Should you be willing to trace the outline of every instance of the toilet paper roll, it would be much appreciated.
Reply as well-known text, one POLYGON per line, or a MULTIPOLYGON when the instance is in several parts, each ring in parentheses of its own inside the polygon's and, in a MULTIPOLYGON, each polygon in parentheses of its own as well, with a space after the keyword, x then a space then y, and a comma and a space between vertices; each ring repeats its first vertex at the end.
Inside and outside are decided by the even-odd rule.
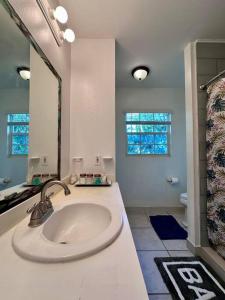
POLYGON ((179 181, 180 180, 176 177, 168 177, 167 180, 169 183, 173 185, 174 184, 178 183, 179 181))
POLYGON ((4 184, 5 182, 4 181, 5 179, 4 178, 0 178, 0 184, 4 184))

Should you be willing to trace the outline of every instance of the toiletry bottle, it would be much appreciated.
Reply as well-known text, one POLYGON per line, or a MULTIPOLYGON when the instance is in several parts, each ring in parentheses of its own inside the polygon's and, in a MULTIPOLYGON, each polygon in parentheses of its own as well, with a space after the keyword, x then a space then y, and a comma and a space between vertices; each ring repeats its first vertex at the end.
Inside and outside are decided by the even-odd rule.
POLYGON ((33 176, 32 181, 32 185, 40 185, 41 183, 40 174, 36 174, 34 175, 33 176))
POLYGON ((86 184, 90 184, 89 185, 93 184, 93 175, 94 174, 90 173, 88 174, 87 175, 86 180, 86 184))
POLYGON ((79 183, 82 184, 86 184, 86 174, 85 173, 81 173, 80 176, 80 178, 79 183))
POLYGON ((94 184, 99 185, 103 184, 102 183, 102 178, 101 174, 94 174, 94 184))

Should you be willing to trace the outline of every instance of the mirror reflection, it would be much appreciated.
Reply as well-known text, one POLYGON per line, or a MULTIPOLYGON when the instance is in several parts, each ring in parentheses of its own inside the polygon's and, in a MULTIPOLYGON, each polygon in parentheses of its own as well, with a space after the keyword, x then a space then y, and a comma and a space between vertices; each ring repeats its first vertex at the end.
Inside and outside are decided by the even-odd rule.
POLYGON ((0 34, 0 200, 15 192, 20 192, 27 188, 39 186, 48 179, 59 177, 59 155, 58 150, 59 128, 59 80, 49 67, 43 59, 32 46, 30 42, 13 20, 1 2, 0 9, 0 25, 1 29, 0 34))

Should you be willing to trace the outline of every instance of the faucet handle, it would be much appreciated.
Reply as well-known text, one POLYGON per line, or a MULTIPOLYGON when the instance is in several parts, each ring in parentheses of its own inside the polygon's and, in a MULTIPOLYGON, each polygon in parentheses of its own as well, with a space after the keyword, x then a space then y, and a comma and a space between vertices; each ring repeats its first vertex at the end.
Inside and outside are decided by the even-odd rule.
POLYGON ((47 197, 45 201, 46 203, 47 209, 49 210, 53 210, 52 202, 50 201, 50 197, 47 197))
POLYGON ((32 207, 28 208, 26 212, 28 213, 26 214, 29 214, 33 212, 37 205, 37 203, 34 203, 32 207))
POLYGON ((39 225, 40 221, 43 217, 43 213, 42 210, 41 210, 39 205, 36 205, 34 210, 32 212, 29 224, 28 225, 28 226, 33 227, 35 227, 39 225))
POLYGON ((45 197, 45 202, 47 209, 48 210, 52 210, 53 208, 52 203, 50 199, 50 197, 54 195, 54 192, 51 192, 50 194, 45 197))
POLYGON ((43 214, 43 215, 48 211, 48 207, 47 202, 47 200, 48 202, 47 197, 45 201, 40 201, 38 205, 39 208, 43 214))

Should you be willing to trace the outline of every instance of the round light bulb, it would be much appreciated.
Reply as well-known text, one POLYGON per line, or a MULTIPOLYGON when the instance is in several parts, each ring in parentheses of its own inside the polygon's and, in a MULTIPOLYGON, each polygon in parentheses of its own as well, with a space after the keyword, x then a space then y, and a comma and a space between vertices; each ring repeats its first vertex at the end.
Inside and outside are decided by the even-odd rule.
POLYGON ((150 71, 148 67, 142 66, 144 67, 140 66, 142 67, 136 67, 132 72, 133 77, 137 80, 140 81, 144 80, 148 75, 150 71))
POLYGON ((60 6, 58 6, 53 12, 54 18, 61 23, 64 24, 66 23, 68 19, 68 15, 66 9, 64 7, 60 6))
POLYGON ((20 77, 21 75, 22 79, 27 80, 29 80, 31 76, 30 71, 25 70, 21 70, 20 73, 20 77))
POLYGON ((75 39, 75 35, 74 31, 70 29, 66 29, 63 34, 64 39, 69 42, 72 43, 75 39))
POLYGON ((17 71, 22 79, 25 80, 30 80, 31 76, 31 73, 28 67, 19 67, 18 66, 17 71))
POLYGON ((147 71, 145 70, 140 69, 140 70, 135 71, 134 74, 134 78, 137 80, 144 80, 147 76, 147 71))

